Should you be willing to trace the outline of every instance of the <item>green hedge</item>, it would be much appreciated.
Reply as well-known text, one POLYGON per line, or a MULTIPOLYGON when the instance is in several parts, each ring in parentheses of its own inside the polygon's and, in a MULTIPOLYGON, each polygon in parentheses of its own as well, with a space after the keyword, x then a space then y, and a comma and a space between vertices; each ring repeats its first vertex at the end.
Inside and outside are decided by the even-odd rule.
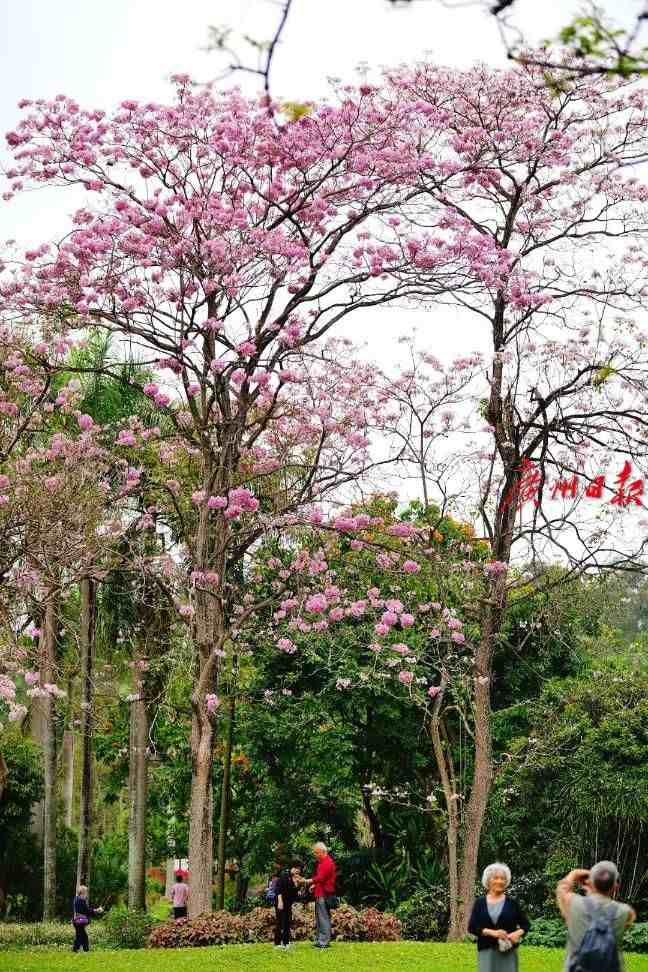
MULTIPOLYGON (((529 933, 525 937, 525 942, 530 945, 554 948, 564 948, 566 944, 566 932, 564 924, 561 919, 534 919, 529 933)), ((637 922, 625 933, 623 946, 624 951, 648 953, 648 922, 637 922)))
MULTIPOLYGON (((70 922, 40 922, 26 923, 12 922, 0 923, 0 951, 9 948, 25 948, 61 946, 70 947, 74 939, 74 930, 70 922)), ((108 936, 102 921, 91 922, 89 930, 90 941, 93 946, 103 947, 107 946, 108 936)))

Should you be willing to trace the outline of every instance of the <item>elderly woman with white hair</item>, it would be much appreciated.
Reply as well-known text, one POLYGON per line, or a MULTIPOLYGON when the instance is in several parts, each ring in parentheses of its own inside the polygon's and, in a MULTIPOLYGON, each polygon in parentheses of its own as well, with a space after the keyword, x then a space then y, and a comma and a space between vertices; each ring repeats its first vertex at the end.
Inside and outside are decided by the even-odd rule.
POLYGON ((518 902, 505 893, 512 879, 510 869, 503 863, 494 863, 485 868, 482 877, 482 884, 487 894, 475 901, 468 927, 469 932, 477 938, 479 972, 517 972, 518 964, 517 952, 520 941, 530 926, 528 919, 518 902))

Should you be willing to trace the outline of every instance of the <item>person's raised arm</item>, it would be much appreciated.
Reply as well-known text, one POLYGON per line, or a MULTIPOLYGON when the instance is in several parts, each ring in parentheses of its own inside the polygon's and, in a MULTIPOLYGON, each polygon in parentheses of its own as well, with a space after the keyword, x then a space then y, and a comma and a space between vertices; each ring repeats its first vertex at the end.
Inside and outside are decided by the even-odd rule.
POLYGON ((556 898, 558 906, 564 918, 568 918, 570 902, 573 896, 576 884, 584 884, 589 877, 589 869, 574 869, 558 882, 556 889, 556 898))

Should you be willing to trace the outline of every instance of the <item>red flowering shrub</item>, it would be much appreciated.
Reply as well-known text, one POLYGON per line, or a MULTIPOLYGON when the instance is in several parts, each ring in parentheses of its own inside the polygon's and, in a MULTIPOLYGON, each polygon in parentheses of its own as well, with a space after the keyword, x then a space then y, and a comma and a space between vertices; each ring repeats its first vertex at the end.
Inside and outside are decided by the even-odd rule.
MULTIPOLYGON (((210 945, 238 944, 249 942, 268 942, 273 940, 274 930, 274 909, 256 908, 245 915, 235 915, 225 912, 202 915, 194 919, 183 919, 167 922, 157 927, 150 935, 149 942, 150 947, 171 948, 210 945)), ((382 913, 372 908, 360 912, 348 905, 343 905, 332 913, 333 934, 338 941, 395 941, 400 939, 400 922, 394 915, 382 913)), ((296 905, 293 909, 292 940, 303 941, 313 937, 315 921, 313 905, 296 905)))
POLYGON ((201 915, 194 919, 180 919, 167 922, 154 929, 149 938, 149 947, 172 948, 214 945, 239 944, 248 941, 245 923, 240 916, 221 911, 210 914, 201 915))

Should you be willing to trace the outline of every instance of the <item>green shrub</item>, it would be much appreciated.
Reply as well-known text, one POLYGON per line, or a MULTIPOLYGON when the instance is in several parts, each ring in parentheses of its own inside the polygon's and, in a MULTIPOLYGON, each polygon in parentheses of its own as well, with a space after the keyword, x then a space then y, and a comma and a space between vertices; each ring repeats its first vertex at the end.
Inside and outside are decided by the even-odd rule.
POLYGON ((149 937, 156 923, 154 918, 145 912, 137 910, 133 910, 123 907, 114 907, 106 916, 104 920, 106 931, 107 942, 111 947, 135 949, 145 947, 149 937))
POLYGON ((128 884, 128 841, 127 834, 121 833, 111 833, 103 836, 95 845, 91 873, 90 897, 93 904, 100 904, 105 907, 109 907, 119 901, 124 889, 128 884))
POLYGON ((626 931, 624 938, 624 950, 644 953, 648 952, 648 922, 637 922, 626 931))
POLYGON ((562 919, 555 918, 537 918, 532 921, 530 930, 525 936, 524 940, 526 944, 551 948, 564 948, 567 940, 567 934, 565 925, 562 919))
MULTIPOLYGON (((0 952, 9 948, 60 947, 70 947, 74 939, 74 931, 71 922, 35 922, 31 923, 7 922, 0 923, 0 952)), ((103 926, 103 921, 91 922, 89 933, 92 946, 105 947, 107 943, 106 930, 103 926)))
POLYGON ((147 894, 154 895, 156 899, 163 895, 166 889, 164 883, 153 877, 147 877, 145 882, 147 894))
POLYGON ((447 931, 449 918, 449 899, 447 887, 439 887, 419 890, 399 906, 395 913, 401 923, 402 929, 402 937, 406 939, 423 941, 428 940, 440 940, 444 938, 447 931))

